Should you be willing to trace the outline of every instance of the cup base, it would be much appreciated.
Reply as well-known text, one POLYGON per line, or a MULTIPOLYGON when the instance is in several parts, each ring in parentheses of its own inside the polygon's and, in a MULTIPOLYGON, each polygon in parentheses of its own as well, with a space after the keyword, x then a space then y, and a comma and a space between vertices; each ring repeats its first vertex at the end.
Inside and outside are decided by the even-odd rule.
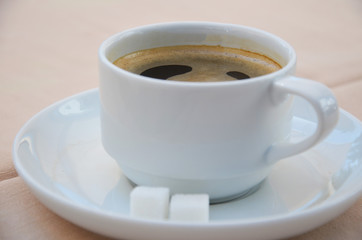
MULTIPOLYGON (((265 180, 265 179, 259 183, 252 187, 239 193, 224 197, 222 197, 210 198, 210 204, 219 204, 231 201, 236 199, 240 199, 245 198, 251 195, 260 189, 261 186, 265 180)), ((127 178, 127 179, 132 186, 135 187, 139 185, 131 180, 132 179, 127 178)))
POLYGON ((121 168, 125 176, 130 181, 132 185, 140 185, 154 187, 165 187, 169 188, 171 194, 200 194, 204 193, 209 195, 210 201, 211 204, 215 204, 230 201, 237 198, 244 198, 252 194, 258 190, 268 174, 269 170, 268 168, 255 172, 241 174, 240 176, 227 178, 198 178, 200 179, 169 177, 146 173, 123 165, 121 168))
POLYGON ((218 198, 214 198, 210 199, 210 204, 218 204, 231 201, 236 199, 245 198, 251 195, 257 191, 258 191, 262 184, 263 184, 264 180, 263 181, 254 186, 249 189, 243 191, 237 194, 229 196, 218 198))

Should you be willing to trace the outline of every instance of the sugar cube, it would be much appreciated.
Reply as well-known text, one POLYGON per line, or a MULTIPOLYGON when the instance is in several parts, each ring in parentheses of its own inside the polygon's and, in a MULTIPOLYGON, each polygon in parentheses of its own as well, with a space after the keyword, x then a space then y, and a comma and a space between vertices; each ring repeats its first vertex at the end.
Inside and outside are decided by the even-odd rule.
POLYGON ((130 215, 136 217, 151 219, 167 219, 168 215, 169 205, 169 188, 159 187, 137 186, 132 191, 130 195, 130 215))
POLYGON ((209 218, 209 196, 206 194, 176 194, 172 196, 170 206, 170 220, 177 221, 205 222, 207 222, 209 218))

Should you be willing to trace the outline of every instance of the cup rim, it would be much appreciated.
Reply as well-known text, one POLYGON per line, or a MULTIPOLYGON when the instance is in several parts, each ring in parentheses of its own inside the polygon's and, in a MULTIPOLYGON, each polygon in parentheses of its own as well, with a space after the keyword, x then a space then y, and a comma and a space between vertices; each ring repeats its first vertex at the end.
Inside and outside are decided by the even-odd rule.
POLYGON ((210 86, 250 84, 255 82, 264 81, 270 81, 282 78, 293 72, 296 64, 296 53, 293 47, 287 42, 281 38, 269 32, 256 28, 243 25, 227 23, 222 23, 202 21, 182 21, 178 22, 166 22, 143 25, 132 28, 113 34, 103 41, 98 50, 98 55, 99 63, 103 64, 116 74, 121 74, 125 77, 130 77, 134 80, 150 83, 167 85, 198 86, 210 86), (169 27, 169 26, 178 27, 213 27, 231 27, 242 30, 252 32, 258 34, 262 34, 267 37, 276 40, 280 46, 288 49, 289 60, 287 62, 281 69, 271 73, 248 79, 248 81, 230 81, 208 82, 196 82, 174 81, 160 81, 159 79, 138 75, 140 74, 133 73, 118 67, 109 60, 106 55, 106 50, 116 42, 123 36, 136 31, 142 32, 144 29, 169 27))

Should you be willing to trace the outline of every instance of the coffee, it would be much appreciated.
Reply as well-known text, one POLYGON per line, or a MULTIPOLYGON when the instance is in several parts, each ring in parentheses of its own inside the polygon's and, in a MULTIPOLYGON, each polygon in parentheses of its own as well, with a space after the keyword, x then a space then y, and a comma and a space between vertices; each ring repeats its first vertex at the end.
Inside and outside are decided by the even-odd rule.
POLYGON ((172 46, 155 48, 137 51, 121 57, 114 62, 115 65, 125 70, 145 76, 159 79, 180 81, 203 82, 229 81, 246 79, 256 77, 277 71, 282 67, 271 59, 263 55, 240 49, 218 46, 194 45, 184 45, 180 46, 172 46))

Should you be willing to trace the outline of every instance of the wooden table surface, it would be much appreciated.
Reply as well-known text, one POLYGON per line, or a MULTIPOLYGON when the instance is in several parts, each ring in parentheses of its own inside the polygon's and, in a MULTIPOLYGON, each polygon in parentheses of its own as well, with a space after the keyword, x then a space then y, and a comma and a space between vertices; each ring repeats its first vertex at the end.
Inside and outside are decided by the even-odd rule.
MULTIPOLYGON (((160 0, 146 1, 122 0, 62 0, 1 0, 0 5, 0 85, 1 125, 0 144, 0 239, 107 239, 107 238, 85 230, 59 217, 47 209, 32 195, 22 179, 16 173, 12 160, 11 150, 14 137, 23 124, 32 116, 49 105, 64 98, 98 86, 97 49, 103 40, 114 33, 136 26, 159 22, 192 20, 233 23, 255 27, 271 32, 283 38, 294 46, 298 56, 297 75, 324 83, 334 91, 340 107, 362 120, 362 0, 306 0, 302 1, 294 0, 255 0, 193 1, 189 0, 175 1, 160 0)), ((329 223, 303 235, 290 238, 296 240, 324 240, 339 239, 362 240, 362 197, 349 210, 329 223)))

